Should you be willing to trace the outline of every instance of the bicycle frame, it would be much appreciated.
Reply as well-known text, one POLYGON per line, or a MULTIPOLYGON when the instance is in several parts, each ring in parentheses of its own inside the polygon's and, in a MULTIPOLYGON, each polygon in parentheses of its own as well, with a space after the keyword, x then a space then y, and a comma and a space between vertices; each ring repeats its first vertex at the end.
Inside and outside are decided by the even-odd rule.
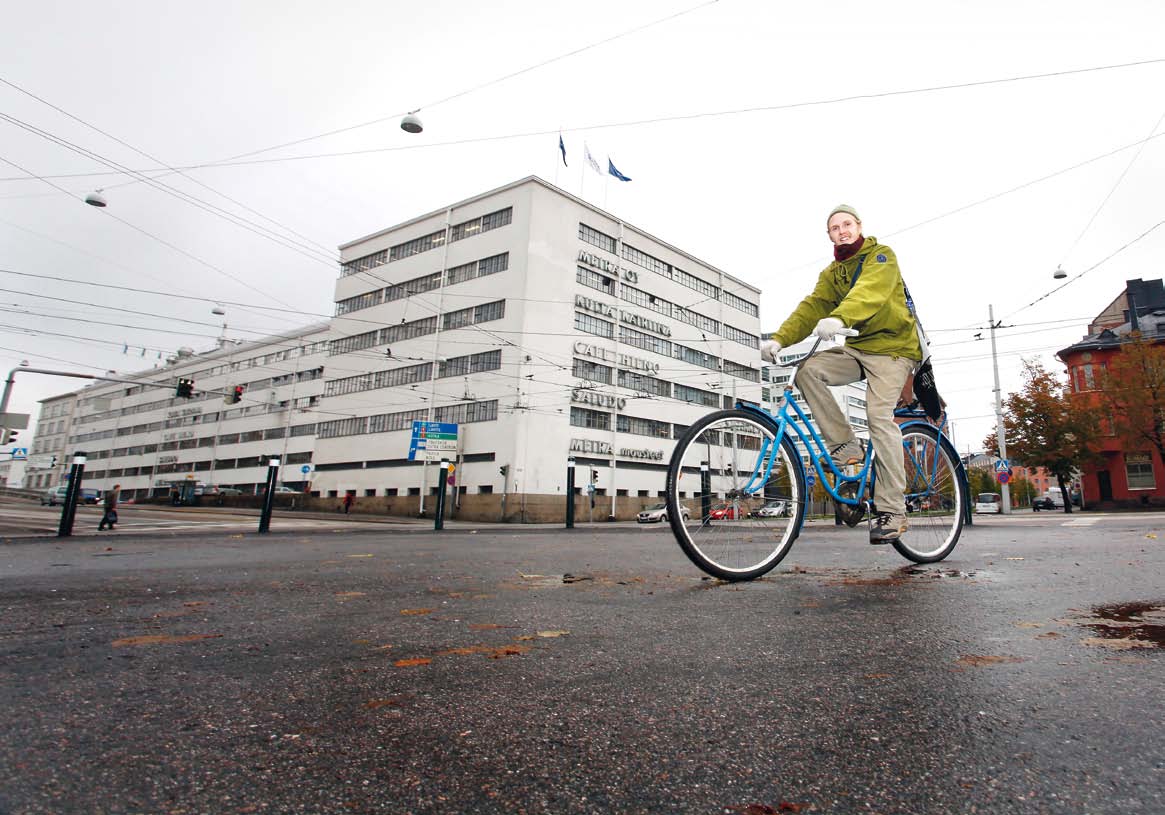
POLYGON ((825 478, 826 473, 819 460, 823 457, 828 461, 830 470, 839 482, 854 482, 858 483, 857 496, 865 495, 867 483, 873 479, 872 463, 874 459, 873 447, 868 448, 866 458, 859 473, 853 476, 844 475, 828 457, 828 451, 825 444, 795 401, 789 398, 790 390, 786 389, 780 409, 776 415, 766 410, 750 405, 739 403, 735 407, 762 415, 778 424, 778 432, 771 441, 765 440, 748 483, 742 488, 742 492, 753 494, 759 492, 768 481, 781 442, 790 427, 809 452, 812 464, 824 487, 835 501, 854 506, 861 504, 861 499, 842 496, 825 478), (795 415, 789 416, 790 405, 795 415))

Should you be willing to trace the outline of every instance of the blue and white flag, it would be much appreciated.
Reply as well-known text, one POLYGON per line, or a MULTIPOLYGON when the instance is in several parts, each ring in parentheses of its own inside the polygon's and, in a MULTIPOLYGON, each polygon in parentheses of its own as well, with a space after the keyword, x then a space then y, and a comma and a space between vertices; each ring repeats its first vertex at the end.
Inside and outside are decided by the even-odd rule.
POLYGON ((562 159, 564 166, 569 166, 567 162, 566 154, 566 150, 563 139, 560 132, 559 139, 559 149, 561 153, 562 159))
POLYGON ((608 173, 621 181, 628 182, 632 180, 631 178, 624 175, 616 168, 612 161, 608 157, 608 173))
POLYGON ((590 152, 586 143, 584 141, 584 157, 585 161, 591 168, 595 172, 601 175, 602 173, 600 166, 590 152))

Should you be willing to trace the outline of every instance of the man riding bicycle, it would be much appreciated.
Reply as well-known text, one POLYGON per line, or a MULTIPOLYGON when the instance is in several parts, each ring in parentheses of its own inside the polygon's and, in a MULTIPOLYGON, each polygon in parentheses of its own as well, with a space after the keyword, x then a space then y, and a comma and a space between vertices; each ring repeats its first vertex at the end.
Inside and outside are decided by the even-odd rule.
POLYGON ((828 388, 867 380, 867 420, 877 463, 877 511, 870 533, 871 544, 884 544, 898 539, 908 530, 904 493, 906 484, 901 433, 892 415, 908 376, 923 357, 915 321, 907 302, 904 285, 894 252, 873 237, 863 237, 860 217, 852 207, 840 204, 827 217, 827 231, 834 248, 835 260, 822 271, 814 289, 760 348, 762 359, 776 364, 780 350, 814 333, 823 339, 832 339, 844 328, 858 331, 844 346, 831 348, 806 360, 794 380, 807 402, 830 449, 830 456, 838 469, 864 461, 864 453, 852 429, 828 388))

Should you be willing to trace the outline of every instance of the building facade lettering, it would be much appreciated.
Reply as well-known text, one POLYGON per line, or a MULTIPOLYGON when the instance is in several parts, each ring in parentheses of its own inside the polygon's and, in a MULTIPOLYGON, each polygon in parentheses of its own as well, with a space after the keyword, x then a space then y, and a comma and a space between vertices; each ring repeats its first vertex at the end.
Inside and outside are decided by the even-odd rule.
POLYGON ((624 410, 626 403, 626 398, 600 393, 584 388, 573 388, 571 394, 571 402, 579 404, 588 405, 592 407, 614 409, 620 411, 624 410))
POLYGON ((578 256, 578 262, 585 264, 600 271, 620 277, 630 283, 639 283, 638 273, 634 270, 627 268, 585 250, 580 250, 578 256))
POLYGON ((581 341, 576 341, 573 347, 574 353, 580 356, 596 358, 605 362, 619 365, 630 370, 642 371, 654 375, 658 375, 660 371, 660 364, 658 363, 605 349, 597 345, 581 341))
POLYGON ((585 439, 571 439, 570 444, 570 452, 601 454, 602 455, 610 455, 612 451, 612 445, 608 442, 585 439))
POLYGON ((630 312, 623 310, 581 294, 575 294, 575 307, 600 316, 618 320, 623 323, 639 328, 652 331, 666 337, 670 337, 672 333, 669 327, 658 321, 630 312))

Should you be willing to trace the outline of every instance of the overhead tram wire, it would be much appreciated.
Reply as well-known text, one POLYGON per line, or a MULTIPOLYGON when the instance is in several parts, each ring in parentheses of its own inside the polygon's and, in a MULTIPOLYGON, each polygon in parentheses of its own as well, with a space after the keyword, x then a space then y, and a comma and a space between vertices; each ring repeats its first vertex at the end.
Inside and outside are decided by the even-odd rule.
POLYGON ((298 237, 329 253, 335 251, 318 243, 256 210, 174 167, 116 136, 65 110, 43 98, 0 76, 0 82, 46 106, 142 156, 163 166, 171 173, 175 173, 232 203, 279 227, 288 233, 298 237))
POLYGON ((313 260, 334 264, 338 259, 334 254, 321 251, 293 240, 274 231, 170 185, 166 184, 50 132, 0 111, 0 119, 91 160, 136 177, 142 182, 159 191, 253 233, 299 253, 313 260))
MULTIPOLYGON (((126 220, 109 212, 107 208, 101 208, 101 213, 146 236, 192 260, 257 293, 264 295, 286 307, 291 308, 290 304, 283 302, 269 293, 259 289, 210 263, 126 220)), ((49 180, 40 177, 31 171, 5 157, 0 156, 0 160, 5 162, 55 188, 73 198, 79 197, 49 180)))
POLYGON ((1022 307, 1000 319, 1008 319, 1034 306, 1078 280, 1086 274, 1102 265, 1141 240, 1165 224, 1165 219, 1158 222, 1101 260, 1071 277, 1063 283, 1022 307))
MULTIPOLYGON (((579 133, 589 131, 766 112, 771 112, 900 96, 923 94, 1067 76, 1165 63, 1165 57, 1140 61, 942 85, 859 94, 816 100, 648 118, 635 120, 529 131, 517 133, 459 139, 442 142, 411 144, 357 150, 260 159, 253 159, 242 156, 225 160, 178 166, 175 170, 189 170, 343 157, 484 143, 523 138, 542 137, 559 133, 579 133)), ((277 146, 245 155, 251 156, 279 148, 277 146)), ((0 181, 15 181, 24 179, 0 177, 0 181)), ((917 224, 907 229, 912 229, 923 224, 917 224)))

